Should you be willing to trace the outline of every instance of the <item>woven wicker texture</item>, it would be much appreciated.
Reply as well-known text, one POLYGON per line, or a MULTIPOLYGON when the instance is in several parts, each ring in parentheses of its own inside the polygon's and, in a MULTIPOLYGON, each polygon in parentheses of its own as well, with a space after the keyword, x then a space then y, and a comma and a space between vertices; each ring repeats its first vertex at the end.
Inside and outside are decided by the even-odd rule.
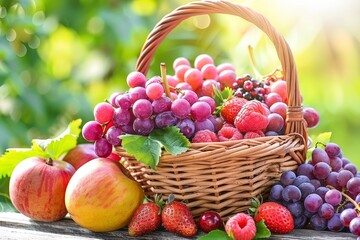
POLYGON ((217 143, 196 143, 185 153, 175 156, 164 152, 155 171, 138 162, 134 157, 128 154, 120 147, 116 148, 117 153, 125 159, 125 165, 130 171, 136 180, 140 182, 147 196, 162 193, 165 197, 173 192, 175 199, 186 202, 195 217, 208 210, 215 210, 225 219, 235 213, 245 211, 249 206, 249 199, 261 195, 266 197, 271 187, 280 176, 283 171, 296 169, 298 165, 305 161, 307 134, 306 125, 302 114, 301 99, 298 83, 296 68, 291 50, 283 37, 269 22, 264 16, 249 8, 244 6, 225 1, 213 1, 209 0, 190 3, 179 7, 161 19, 148 36, 143 47, 137 62, 137 70, 146 74, 156 49, 167 35, 182 21, 196 15, 220 13, 238 16, 255 25, 265 33, 273 43, 277 53, 284 72, 284 77, 287 83, 288 105, 286 135, 217 143))

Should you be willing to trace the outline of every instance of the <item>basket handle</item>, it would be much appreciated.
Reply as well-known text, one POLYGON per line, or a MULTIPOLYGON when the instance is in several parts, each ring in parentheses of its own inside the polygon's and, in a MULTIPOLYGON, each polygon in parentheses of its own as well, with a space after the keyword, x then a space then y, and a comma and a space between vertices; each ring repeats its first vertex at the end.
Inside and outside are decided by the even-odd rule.
POLYGON ((157 24, 148 36, 144 44, 137 62, 136 70, 146 74, 154 54, 156 50, 165 37, 182 21, 194 16, 214 13, 234 15, 242 18, 254 24, 265 33, 273 43, 275 47, 284 72, 284 78, 287 83, 288 105, 288 110, 286 119, 287 123, 285 134, 297 133, 304 137, 305 142, 304 144, 306 149, 307 137, 307 133, 306 124, 302 114, 301 97, 298 82, 296 66, 294 60, 290 47, 284 38, 274 26, 261 14, 247 7, 222 0, 207 0, 203 1, 192 2, 177 8, 162 18, 157 24))

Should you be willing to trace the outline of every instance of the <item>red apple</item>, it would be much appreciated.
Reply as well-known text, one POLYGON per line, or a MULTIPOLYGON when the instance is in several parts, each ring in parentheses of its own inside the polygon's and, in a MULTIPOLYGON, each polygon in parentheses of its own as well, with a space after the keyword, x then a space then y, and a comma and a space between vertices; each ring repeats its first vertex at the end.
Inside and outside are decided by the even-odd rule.
POLYGON ((32 157, 26 159, 18 164, 15 168, 10 178, 9 188, 10 198, 13 204, 18 211, 28 217, 34 220, 48 222, 56 221, 64 218, 67 213, 65 202, 65 193, 69 180, 75 172, 74 166, 66 162, 54 160, 48 160, 38 157, 32 157))
POLYGON ((72 149, 65 155, 63 160, 71 164, 76 170, 89 161, 99 157, 95 154, 94 144, 89 143, 85 143, 83 144, 79 144, 72 149))
POLYGON ((80 168, 76 172, 71 179, 67 188, 65 196, 66 207, 73 220, 81 226, 95 232, 104 232, 117 230, 128 225, 132 216, 138 207, 144 200, 144 193, 139 183, 132 178, 130 173, 119 163, 107 158, 97 158, 85 164, 80 168))

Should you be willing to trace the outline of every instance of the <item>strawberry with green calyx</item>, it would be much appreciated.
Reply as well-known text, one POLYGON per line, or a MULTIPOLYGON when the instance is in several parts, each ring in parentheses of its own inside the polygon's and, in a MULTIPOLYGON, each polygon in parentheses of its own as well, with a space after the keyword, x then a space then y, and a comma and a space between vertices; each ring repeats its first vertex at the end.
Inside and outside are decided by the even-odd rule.
POLYGON ((161 218, 164 228, 168 231, 172 233, 178 234, 185 237, 190 237, 194 236, 197 232, 197 226, 193 217, 188 207, 184 203, 180 202, 174 200, 174 195, 170 194, 167 201, 165 206, 162 211, 161 218))
POLYGON ((164 202, 161 195, 155 195, 155 203, 147 199, 145 203, 141 204, 135 212, 128 226, 128 232, 130 236, 139 236, 158 230, 161 225, 161 211, 164 206, 164 202))
POLYGON ((294 221, 292 216, 289 210, 284 206, 275 202, 268 202, 262 203, 256 198, 254 198, 251 203, 252 207, 249 210, 250 214, 252 214, 256 223, 264 220, 265 225, 267 226, 269 230, 273 233, 285 234, 291 232, 294 228, 294 221))

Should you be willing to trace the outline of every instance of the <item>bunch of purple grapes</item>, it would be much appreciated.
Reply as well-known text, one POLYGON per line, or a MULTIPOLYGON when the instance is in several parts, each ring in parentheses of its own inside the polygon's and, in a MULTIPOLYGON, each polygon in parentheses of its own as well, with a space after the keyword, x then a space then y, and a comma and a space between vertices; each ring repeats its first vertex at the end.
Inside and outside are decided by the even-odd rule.
POLYGON ((308 225, 313 229, 318 230, 328 230, 336 232, 348 230, 357 236, 360 236, 360 176, 356 166, 343 156, 341 148, 335 143, 328 143, 322 148, 316 146, 312 153, 311 158, 308 162, 300 165, 296 171, 287 171, 283 172, 278 183, 273 186, 270 192, 269 201, 274 201, 286 206, 293 216, 295 228, 302 228, 308 225))
MULTIPOLYGON (((145 136, 149 135, 155 128, 162 128, 171 126, 175 126, 179 128, 181 133, 189 139, 191 139, 197 131, 207 129, 213 132, 217 131, 222 124, 221 120, 211 113, 215 112, 216 105, 215 100, 211 97, 206 95, 199 97, 196 92, 190 89, 177 90, 173 88, 166 93, 167 89, 160 76, 156 76, 147 80, 143 73, 137 72, 132 72, 127 77, 128 91, 113 93, 107 101, 99 103, 94 107, 94 120, 88 122, 83 126, 82 133, 84 139, 90 142, 94 142, 95 152, 100 157, 106 157, 111 154, 113 146, 120 146, 121 142, 120 135, 127 134, 133 134, 145 136)), ((173 85, 171 77, 169 76, 169 84, 173 85)))
POLYGON ((271 91, 269 86, 266 86, 263 82, 256 79, 252 78, 252 76, 248 74, 245 75, 241 77, 237 77, 236 81, 233 85, 233 89, 235 90, 234 96, 241 97, 239 98, 244 98, 247 100, 257 100, 261 102, 265 102, 265 98, 270 92, 271 91))

